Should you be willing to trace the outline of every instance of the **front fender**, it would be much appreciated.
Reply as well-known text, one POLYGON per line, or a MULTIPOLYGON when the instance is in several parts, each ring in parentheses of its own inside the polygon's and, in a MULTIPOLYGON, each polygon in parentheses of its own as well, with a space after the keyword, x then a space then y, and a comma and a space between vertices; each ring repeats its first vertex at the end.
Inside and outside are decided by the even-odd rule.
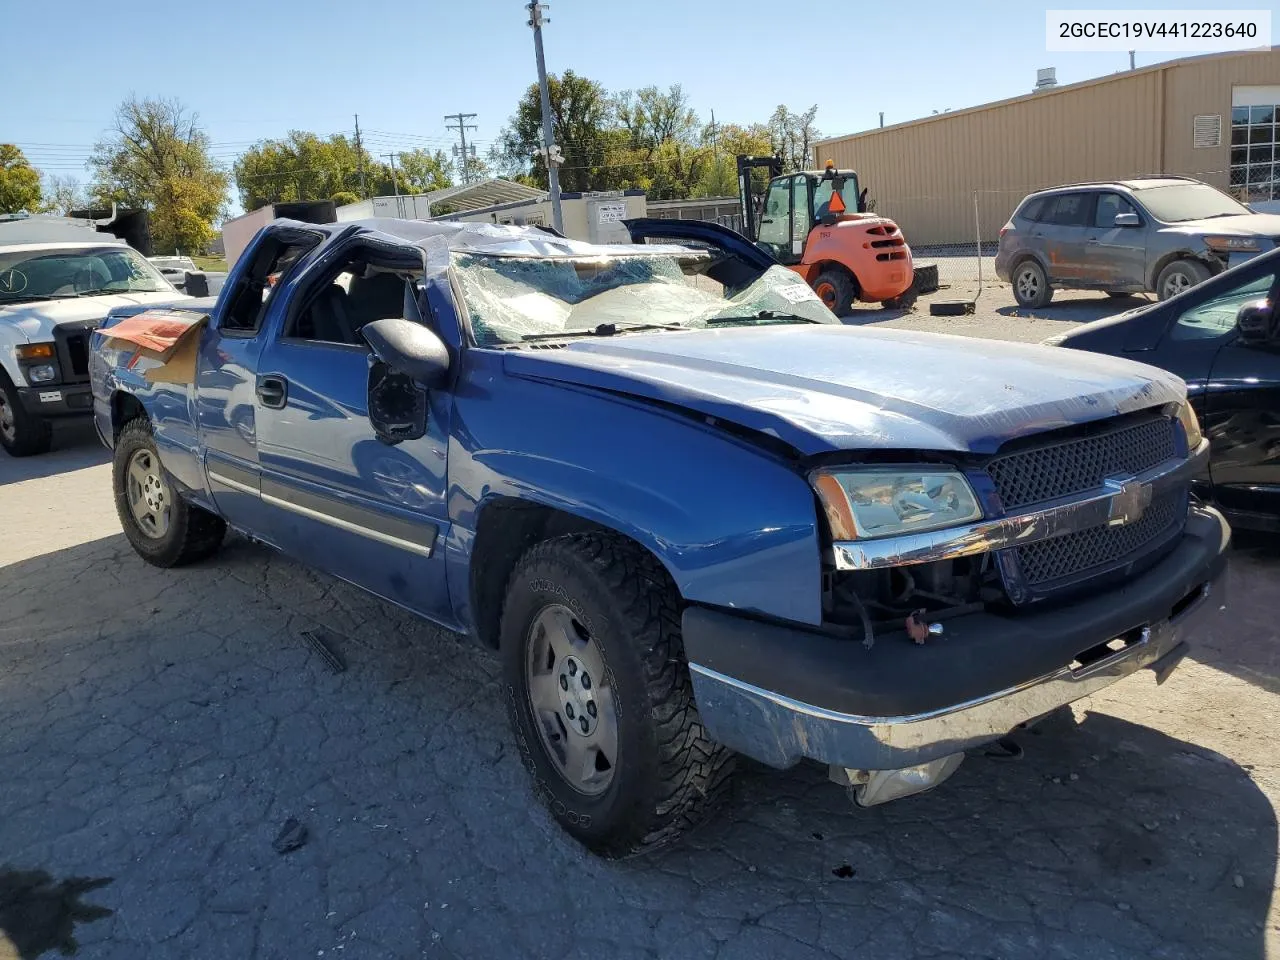
POLYGON ((491 392, 460 391, 455 404, 455 429, 450 451, 450 519, 459 527, 474 532, 483 506, 494 498, 512 498, 553 508, 614 530, 641 543, 665 565, 685 600, 814 624, 821 622, 821 572, 817 510, 812 490, 795 466, 703 423, 633 400, 583 389, 498 374, 491 392))

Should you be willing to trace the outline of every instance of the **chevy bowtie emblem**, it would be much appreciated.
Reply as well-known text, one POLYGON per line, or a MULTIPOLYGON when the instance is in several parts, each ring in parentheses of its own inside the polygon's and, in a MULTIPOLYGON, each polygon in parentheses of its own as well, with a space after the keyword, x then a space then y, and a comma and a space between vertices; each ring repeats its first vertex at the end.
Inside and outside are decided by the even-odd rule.
POLYGON ((1105 487, 1112 492, 1108 521, 1110 526, 1121 526, 1135 522, 1143 516, 1152 499, 1152 488, 1150 484, 1134 480, 1124 481, 1109 479, 1104 482, 1105 487))

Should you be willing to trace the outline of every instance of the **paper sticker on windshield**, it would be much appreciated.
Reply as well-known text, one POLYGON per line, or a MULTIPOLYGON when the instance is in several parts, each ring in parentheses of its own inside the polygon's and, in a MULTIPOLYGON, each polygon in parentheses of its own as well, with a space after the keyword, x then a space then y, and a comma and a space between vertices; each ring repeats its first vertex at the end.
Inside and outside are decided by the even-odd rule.
POLYGON ((790 303, 797 303, 808 300, 819 300, 818 297, 808 285, 804 284, 795 284, 777 288, 777 292, 790 303))

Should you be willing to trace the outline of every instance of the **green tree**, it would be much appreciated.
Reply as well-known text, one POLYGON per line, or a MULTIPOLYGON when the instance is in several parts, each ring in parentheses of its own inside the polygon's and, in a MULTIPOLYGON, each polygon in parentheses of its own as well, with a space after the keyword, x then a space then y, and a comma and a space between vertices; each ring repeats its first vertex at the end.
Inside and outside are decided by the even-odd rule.
MULTIPOLYGON (((612 100, 601 84, 567 70, 561 78, 551 74, 548 78, 554 140, 565 158, 560 171, 560 187, 567 192, 614 189, 619 177, 605 164, 614 121, 612 100)), ((537 83, 530 85, 506 127, 500 131, 492 157, 504 175, 516 178, 526 174, 527 182, 546 190, 549 182, 545 162, 538 152, 542 145, 542 118, 539 90, 537 83)))
POLYGON ((195 251, 205 249, 215 236, 211 224, 225 212, 228 177, 210 157, 208 137, 198 125, 198 117, 175 99, 140 99, 130 96, 117 110, 114 128, 96 145, 89 164, 96 175, 91 190, 95 201, 145 209, 150 212, 152 239, 158 252, 195 251))
POLYGON ((424 148, 397 154, 397 171, 401 193, 427 193, 451 186, 453 182, 449 172, 450 164, 443 150, 429 151, 424 148))
POLYGON ((0 213, 36 212, 41 208, 42 192, 39 173, 30 165, 23 153, 16 145, 0 143, 0 213))
MULTIPOLYGON (((691 197, 735 196, 738 192, 736 157, 740 155, 770 155, 772 148, 768 129, 763 123, 744 126, 733 124, 722 124, 713 129, 708 126, 703 132, 703 143, 712 145, 713 158, 706 164, 700 177, 689 192, 691 197)), ((764 173, 757 170, 754 175, 759 179, 758 188, 764 184, 764 173)))
POLYGON ((333 199, 341 193, 359 196, 361 186, 360 171, 363 160, 366 190, 377 194, 384 183, 387 194, 392 190, 390 167, 374 161, 365 150, 357 151, 354 142, 341 133, 325 139, 311 132, 294 130, 281 139, 263 141, 242 154, 234 164, 234 176, 243 209, 250 211, 270 203, 333 199))
POLYGON ((814 163, 811 153, 813 145, 822 135, 813 123, 818 108, 816 104, 801 113, 795 113, 784 105, 779 105, 771 116, 768 125, 772 151, 782 157, 785 170, 789 171, 809 168, 814 163))

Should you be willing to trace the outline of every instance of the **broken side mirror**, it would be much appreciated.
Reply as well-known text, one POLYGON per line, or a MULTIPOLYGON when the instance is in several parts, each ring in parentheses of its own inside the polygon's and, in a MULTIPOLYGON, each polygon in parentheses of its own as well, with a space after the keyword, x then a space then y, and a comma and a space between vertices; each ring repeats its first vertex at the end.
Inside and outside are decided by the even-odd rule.
POLYGON ((1130 212, 1126 212, 1117 214, 1114 219, 1114 227, 1141 227, 1141 220, 1138 214, 1130 212))
POLYGON ((1236 316, 1236 329, 1242 343, 1257 345, 1276 341, 1274 308, 1267 299, 1247 302, 1240 307, 1236 316))
POLYGON ((422 324, 401 318, 386 318, 366 324, 360 331, 374 353, 368 377, 368 415, 377 438, 388 445, 422 437, 426 433, 428 414, 428 391, 445 383, 451 367, 447 347, 435 333, 422 324))

